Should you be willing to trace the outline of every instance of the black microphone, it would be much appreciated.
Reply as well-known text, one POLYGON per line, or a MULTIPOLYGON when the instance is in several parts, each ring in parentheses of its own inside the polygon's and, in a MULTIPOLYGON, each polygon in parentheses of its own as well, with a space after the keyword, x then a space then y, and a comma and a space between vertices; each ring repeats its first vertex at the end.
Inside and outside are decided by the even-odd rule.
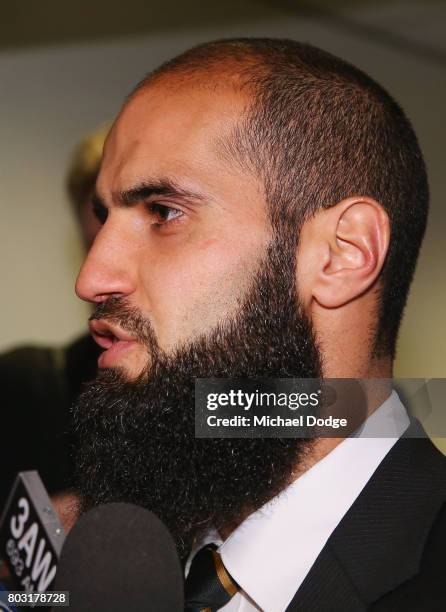
POLYGON ((61 550, 65 535, 56 513, 52 506, 47 492, 37 472, 33 470, 19 473, 12 489, 0 522, 0 556, 9 567, 11 579, 17 590, 29 592, 39 592, 52 590, 57 567, 58 556, 61 550))
POLYGON ((63 547, 56 576, 56 590, 69 591, 70 612, 120 612, 127 610, 134 612, 182 612, 184 608, 184 581, 174 542, 166 527, 154 514, 138 506, 124 503, 112 503, 96 507, 83 515, 68 534, 63 547))

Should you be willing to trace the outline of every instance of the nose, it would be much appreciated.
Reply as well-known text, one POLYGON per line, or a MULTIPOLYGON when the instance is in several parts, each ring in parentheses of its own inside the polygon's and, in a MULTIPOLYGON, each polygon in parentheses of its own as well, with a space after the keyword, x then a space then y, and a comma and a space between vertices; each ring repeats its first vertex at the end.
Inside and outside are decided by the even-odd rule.
POLYGON ((102 302, 111 297, 127 297, 135 291, 136 268, 137 264, 132 247, 132 241, 122 233, 122 229, 108 220, 98 234, 80 270, 76 283, 76 294, 83 300, 94 303, 102 302))

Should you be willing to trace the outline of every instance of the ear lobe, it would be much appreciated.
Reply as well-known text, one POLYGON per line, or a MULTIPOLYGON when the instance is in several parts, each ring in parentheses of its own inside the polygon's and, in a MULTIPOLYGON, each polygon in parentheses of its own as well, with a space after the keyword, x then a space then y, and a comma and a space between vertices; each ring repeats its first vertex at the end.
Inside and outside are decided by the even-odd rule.
POLYGON ((380 204, 369 198, 350 198, 329 209, 328 232, 326 236, 328 243, 327 256, 315 279, 312 296, 324 307, 333 308, 341 306, 358 297, 373 285, 383 266, 389 245, 390 233, 388 216, 380 204))

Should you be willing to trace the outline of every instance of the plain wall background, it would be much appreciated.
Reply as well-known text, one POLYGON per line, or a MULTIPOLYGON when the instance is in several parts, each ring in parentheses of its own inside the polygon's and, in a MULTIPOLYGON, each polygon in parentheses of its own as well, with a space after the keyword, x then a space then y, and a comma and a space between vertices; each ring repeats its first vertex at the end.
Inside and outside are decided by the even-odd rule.
MULTIPOLYGON (((64 175, 71 150, 82 135, 115 116, 125 95, 144 74, 159 63, 187 47, 202 41, 229 36, 274 36, 295 38, 316 44, 356 64, 384 85, 404 108, 415 126, 427 162, 432 196, 432 206, 428 229, 400 338, 396 375, 410 377, 446 377, 445 343, 446 284, 445 279, 446 247, 444 235, 446 230, 444 153, 446 93, 445 68, 442 64, 366 38, 359 32, 349 31, 315 18, 286 15, 271 8, 269 16, 253 14, 238 25, 231 24, 169 29, 136 37, 22 49, 13 48, 0 51, 0 212, 0 273, 2 293, 2 315, 0 325, 0 350, 24 343, 65 343, 84 330, 88 309, 74 294, 73 286, 82 255, 75 225, 64 194, 64 175)), ((354 14, 364 21, 404 31, 420 41, 441 42, 446 13, 444 3, 429 6, 419 3, 387 5, 364 6, 354 14)))

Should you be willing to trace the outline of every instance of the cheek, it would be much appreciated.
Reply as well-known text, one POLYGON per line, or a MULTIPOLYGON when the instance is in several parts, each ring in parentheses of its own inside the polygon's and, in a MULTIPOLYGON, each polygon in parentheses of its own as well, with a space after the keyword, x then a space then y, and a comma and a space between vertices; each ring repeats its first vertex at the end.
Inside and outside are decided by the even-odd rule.
POLYGON ((259 245, 241 249, 239 245, 224 243, 215 239, 203 241, 193 252, 184 253, 177 258, 171 257, 163 261, 159 260, 145 280, 146 294, 150 301, 151 318, 161 347, 166 350, 209 330, 226 317, 234 313, 239 303, 250 287, 253 275, 257 272, 263 251, 259 245))

